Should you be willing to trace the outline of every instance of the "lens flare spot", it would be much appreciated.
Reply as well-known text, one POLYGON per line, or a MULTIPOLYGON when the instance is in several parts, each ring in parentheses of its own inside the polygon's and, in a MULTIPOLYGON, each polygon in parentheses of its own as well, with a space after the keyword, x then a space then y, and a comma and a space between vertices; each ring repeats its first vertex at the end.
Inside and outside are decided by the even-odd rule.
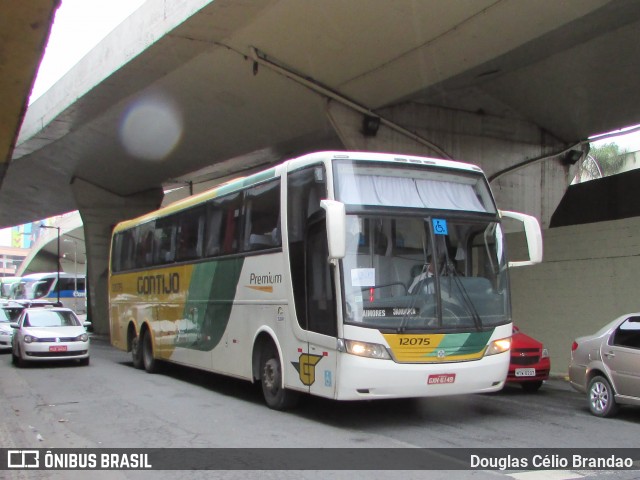
POLYGON ((179 109, 172 100, 165 96, 156 94, 139 99, 128 108, 122 118, 119 131, 120 141, 127 152, 131 155, 143 160, 158 161, 165 159, 175 148, 180 142, 183 132, 183 120, 179 109))

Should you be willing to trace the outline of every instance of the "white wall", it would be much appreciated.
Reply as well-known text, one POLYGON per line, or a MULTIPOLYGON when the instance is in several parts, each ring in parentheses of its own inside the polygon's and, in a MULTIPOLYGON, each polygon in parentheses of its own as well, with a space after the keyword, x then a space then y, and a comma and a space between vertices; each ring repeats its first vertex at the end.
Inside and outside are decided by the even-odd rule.
MULTIPOLYGON (((606 323, 624 313, 640 311, 640 292, 638 280, 640 276, 640 217, 628 219, 543 230, 545 254, 543 263, 537 266, 520 268, 511 270, 513 320, 523 331, 544 342, 550 350, 553 374, 566 375, 573 339, 579 336, 593 333, 606 323)), ((521 251, 523 247, 522 238, 510 238, 508 242, 510 253, 522 257, 521 251)))

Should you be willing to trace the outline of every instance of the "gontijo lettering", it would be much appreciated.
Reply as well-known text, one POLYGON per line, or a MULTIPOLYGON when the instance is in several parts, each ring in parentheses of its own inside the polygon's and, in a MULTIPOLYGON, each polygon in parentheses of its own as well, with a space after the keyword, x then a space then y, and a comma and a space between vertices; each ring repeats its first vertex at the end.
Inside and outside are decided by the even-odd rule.
POLYGON ((169 274, 148 275, 137 277, 137 293, 141 295, 159 294, 180 293, 180 278, 178 273, 167 273, 169 274))

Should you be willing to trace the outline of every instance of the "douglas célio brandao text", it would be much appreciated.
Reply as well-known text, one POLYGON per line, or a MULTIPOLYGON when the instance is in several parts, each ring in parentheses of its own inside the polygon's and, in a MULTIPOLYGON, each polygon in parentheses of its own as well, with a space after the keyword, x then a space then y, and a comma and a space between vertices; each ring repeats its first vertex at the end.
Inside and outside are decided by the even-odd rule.
POLYGON ((580 454, 544 454, 524 455, 522 456, 509 454, 501 456, 487 456, 472 454, 470 456, 470 469, 489 470, 534 469, 637 469, 638 467, 632 458, 614 455, 614 454, 599 457, 597 456, 587 456, 580 454))

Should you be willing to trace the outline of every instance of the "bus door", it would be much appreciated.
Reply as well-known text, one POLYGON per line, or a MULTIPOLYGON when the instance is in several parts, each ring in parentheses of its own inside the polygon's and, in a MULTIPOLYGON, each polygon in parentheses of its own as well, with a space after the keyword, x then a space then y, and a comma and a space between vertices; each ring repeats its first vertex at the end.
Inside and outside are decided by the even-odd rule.
POLYGON ((333 398, 336 387, 336 375, 337 315, 334 284, 331 267, 328 262, 327 232, 324 211, 320 206, 320 199, 327 197, 326 180, 326 172, 323 164, 317 164, 289 173, 288 178, 287 207, 289 255, 291 270, 291 282, 297 322, 304 332, 303 337, 299 339, 297 357, 291 359, 300 382, 308 388, 310 393, 333 398))
POLYGON ((305 327, 308 336, 306 365, 304 378, 307 380, 310 393, 333 398, 336 384, 337 350, 337 314, 335 284, 332 268, 328 261, 327 233, 325 220, 323 219, 310 223, 307 233, 305 253, 306 317, 306 323, 305 327))

